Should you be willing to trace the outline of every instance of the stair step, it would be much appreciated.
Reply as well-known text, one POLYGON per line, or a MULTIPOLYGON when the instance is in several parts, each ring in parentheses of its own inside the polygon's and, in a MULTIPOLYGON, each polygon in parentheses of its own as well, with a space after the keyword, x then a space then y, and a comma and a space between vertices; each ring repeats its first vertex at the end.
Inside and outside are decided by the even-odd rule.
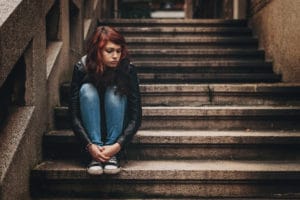
POLYGON ((280 129, 290 129, 299 128, 298 123, 300 116, 300 107, 286 106, 287 107, 264 106, 210 106, 205 106, 201 107, 143 107, 143 123, 142 128, 147 129, 201 129, 280 129))
POLYGON ((236 60, 236 61, 231 60, 223 61, 187 61, 183 62, 167 61, 158 61, 154 60, 148 61, 134 61, 133 63, 137 68, 138 72, 163 72, 161 73, 170 72, 189 72, 224 73, 224 72, 231 73, 245 73, 249 72, 256 73, 268 72, 272 72, 272 62, 252 61, 240 61, 236 60))
MULTIPOLYGON (((215 200, 274 200, 274 198, 270 199, 271 198, 225 198, 227 199, 221 198, 213 198, 207 197, 209 198, 202 198, 200 199, 215 200)), ((159 198, 144 198, 144 197, 141 199, 146 200, 170 200, 183 199, 181 198, 171 198, 173 199, 167 198, 167 199, 163 197, 159 198)), ((34 200, 70 200, 70 198, 38 198, 34 200)), ((95 197, 97 198, 72 198, 72 200, 99 200, 99 198, 95 197)), ((124 199, 129 200, 128 198, 124 198, 119 197, 115 198, 100 198, 103 200, 120 200, 124 199)), ((285 198, 277 198, 276 196, 276 200, 288 200, 285 198)), ((130 200, 142 200, 139 198, 130 198, 130 200)), ((292 193, 288 196, 291 198, 292 193)))
POLYGON ((167 55, 202 55, 200 54, 207 55, 214 55, 233 54, 244 55, 251 54, 264 55, 264 51, 263 50, 245 49, 221 49, 217 50, 213 49, 199 50, 192 49, 188 50, 176 49, 150 49, 133 49, 128 51, 131 53, 129 54, 134 55, 162 55, 160 54, 167 55))
POLYGON ((150 37, 157 36, 161 37, 162 35, 163 37, 170 36, 175 37, 184 35, 187 36, 251 36, 252 32, 250 28, 246 27, 163 27, 165 26, 153 27, 140 26, 138 27, 119 27, 117 28, 125 37, 126 38, 134 36, 138 36, 142 35, 146 37, 150 37))
POLYGON ((300 198, 300 163, 297 161, 287 161, 283 162, 277 161, 211 161, 207 160, 199 161, 184 160, 162 161, 130 161, 123 166, 122 170, 118 175, 112 176, 105 175, 98 177, 93 177, 87 174, 85 165, 77 162, 54 160, 56 161, 46 161, 37 166, 31 173, 31 181, 34 187, 32 193, 34 197, 80 197, 84 198, 91 197, 155 197, 176 198, 223 197, 250 197, 269 198, 273 197, 300 198))
MULTIPOLYGON (((245 129, 272 129, 287 130, 298 129, 300 125, 299 123, 300 115, 300 107, 294 106, 213 106, 191 107, 185 106, 187 107, 143 107, 143 116, 142 129, 186 129, 245 129)), ((70 121, 68 115, 69 112, 67 107, 55 107, 55 124, 58 129, 66 129, 70 128, 70 121)))
POLYGON ((239 60, 244 61, 248 59, 252 60, 259 60, 264 61, 264 51, 256 50, 244 50, 238 49, 240 50, 232 49, 216 50, 212 49, 208 50, 188 50, 178 49, 174 50, 166 49, 134 49, 130 51, 131 58, 135 61, 145 61, 149 60, 162 61, 197 61, 212 60, 216 61, 221 60, 221 61, 230 60, 239 60))
MULTIPOLYGON (((153 73, 155 72, 159 74, 160 73, 208 73, 206 74, 213 73, 217 74, 228 73, 237 74, 242 73, 246 74, 247 73, 251 73, 254 75, 260 73, 273 73, 272 68, 272 66, 265 65, 265 66, 230 66, 197 66, 197 63, 192 62, 190 63, 185 63, 188 65, 182 66, 174 64, 173 65, 173 61, 170 61, 169 64, 165 64, 165 61, 161 61, 151 62, 134 60, 133 63, 137 68, 138 73, 153 73)), ((177 61, 176 63, 182 63, 181 61, 177 61)))
POLYGON ((222 73, 218 74, 210 73, 176 73, 178 74, 172 73, 153 73, 139 73, 138 76, 141 83, 187 83, 185 84, 192 83, 252 83, 259 82, 272 83, 279 82, 282 76, 271 73, 260 73, 254 75, 250 73, 222 73))
POLYGON ((213 43, 220 44, 224 44, 222 43, 228 44, 233 43, 246 44, 250 44, 257 43, 258 39, 257 38, 249 37, 229 37, 231 38, 225 37, 188 37, 188 38, 183 36, 183 37, 178 38, 162 37, 130 37, 126 39, 127 44, 136 43, 157 43, 162 44, 170 43, 185 44, 185 43, 192 44, 196 43, 201 44, 213 43))
MULTIPOLYGON (((300 132, 266 131, 208 131, 191 131, 169 130, 158 130, 154 131, 148 130, 139 130, 131 143, 127 148, 127 157, 131 160, 149 160, 153 159, 157 160, 170 159, 221 159, 226 160, 238 159, 251 160, 249 159, 260 160, 300 160, 300 132)), ((78 140, 72 131, 67 130, 61 131, 51 131, 44 135, 44 139, 43 150, 45 159, 85 159, 86 153, 80 145, 78 140)))
POLYGON ((192 106, 215 105, 299 105, 300 101, 300 84, 294 84, 274 83, 272 84, 142 84, 140 87, 143 105, 154 106, 158 105, 165 106, 192 106))
MULTIPOLYGON (((225 200, 274 200, 274 198, 270 199, 271 198, 226 198, 225 200)), ((181 198, 174 198, 170 199, 170 198, 167 199, 163 197, 159 198, 141 198, 144 200, 168 200, 183 199, 181 198)), ((37 200, 70 200, 70 198, 37 198, 39 199, 34 199, 37 200)), ((72 198, 72 200, 99 200, 99 198, 72 198)), ((100 198, 103 200, 120 200, 124 199, 128 200, 128 198, 122 198, 119 197, 115 198, 100 198)), ((225 199, 223 198, 206 198, 209 200, 223 200, 225 199)), ((129 198, 132 200, 142 200, 139 198, 129 198)), ((286 198, 276 198, 276 200, 286 200, 286 198)), ((200 198, 203 199, 207 199, 205 198, 200 198)))
POLYGON ((158 37, 160 38, 154 37, 130 37, 125 39, 130 49, 141 48, 147 49, 148 48, 155 49, 153 48, 164 49, 174 49, 174 48, 178 49, 182 48, 187 49, 185 48, 192 49, 203 49, 216 48, 220 49, 229 48, 258 48, 258 42, 257 38, 245 37, 187 37, 158 37))
POLYGON ((106 19, 104 20, 99 20, 98 23, 100 25, 107 25, 117 27, 133 27, 137 26, 138 27, 142 26, 153 27, 162 27, 160 26, 167 27, 214 27, 246 27, 247 25, 247 20, 235 20, 213 19, 181 19, 183 20, 177 19, 106 19))
MULTIPOLYGON (((257 83, 253 84, 140 84, 140 90, 142 97, 142 104, 146 106, 156 105, 167 106, 192 106, 215 105, 300 105, 300 84, 292 83, 274 83, 270 84, 262 83, 257 83)), ((61 85, 60 92, 61 101, 62 105, 67 105, 68 103, 70 88, 70 83, 65 83, 61 85)))

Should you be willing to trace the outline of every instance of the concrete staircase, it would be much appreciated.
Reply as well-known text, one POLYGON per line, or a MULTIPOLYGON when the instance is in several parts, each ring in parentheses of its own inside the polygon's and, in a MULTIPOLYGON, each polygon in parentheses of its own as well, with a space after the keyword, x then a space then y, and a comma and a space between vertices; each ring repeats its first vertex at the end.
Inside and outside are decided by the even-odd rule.
POLYGON ((272 63, 265 61, 264 52, 257 49, 258 41, 252 35, 246 21, 242 20, 111 20, 99 22, 118 27, 126 36, 133 62, 138 68, 143 107, 143 118, 142 127, 127 150, 128 162, 123 163, 123 169, 120 174, 113 176, 104 175, 99 177, 88 176, 83 161, 86 156, 70 128, 68 117, 67 99, 69 90, 69 82, 61 85, 61 106, 55 108, 56 129, 45 134, 43 147, 44 161, 33 169, 31 178, 32 194, 34 199, 54 200, 59 199, 107 199, 111 198, 180 199, 300 199, 300 84, 284 83, 280 82, 280 76, 272 73, 272 63))

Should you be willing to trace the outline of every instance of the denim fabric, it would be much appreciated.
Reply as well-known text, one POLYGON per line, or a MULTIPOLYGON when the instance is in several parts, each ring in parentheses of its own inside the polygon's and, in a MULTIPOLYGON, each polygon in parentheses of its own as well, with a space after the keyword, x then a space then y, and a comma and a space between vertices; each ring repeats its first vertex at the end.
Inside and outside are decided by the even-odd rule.
POLYGON ((127 105, 127 99, 125 95, 121 95, 116 92, 116 86, 107 87, 104 94, 104 110, 106 122, 106 126, 107 132, 106 141, 103 141, 102 137, 101 128, 101 121, 100 98, 97 89, 90 83, 86 83, 81 86, 79 95, 80 101, 80 106, 81 116, 83 124, 92 143, 101 146, 114 144, 122 133, 123 126, 125 113, 126 103, 127 105))

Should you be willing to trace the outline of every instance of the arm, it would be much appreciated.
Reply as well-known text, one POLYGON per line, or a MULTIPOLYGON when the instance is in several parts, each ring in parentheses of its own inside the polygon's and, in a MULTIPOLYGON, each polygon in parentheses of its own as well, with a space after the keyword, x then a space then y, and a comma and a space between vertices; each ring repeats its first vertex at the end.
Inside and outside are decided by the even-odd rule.
POLYGON ((74 133, 80 140, 84 146, 87 146, 91 142, 82 124, 80 117, 80 108, 79 97, 79 93, 81 82, 85 76, 85 72, 81 70, 83 67, 81 63, 80 62, 76 64, 75 63, 71 84, 71 89, 70 94, 71 92, 70 99, 69 108, 71 117, 72 125, 72 129, 74 133))
POLYGON ((127 98, 128 108, 127 112, 128 116, 128 123, 123 132, 122 135, 118 138, 117 143, 120 144, 120 147, 123 147, 128 144, 136 133, 141 124, 142 112, 141 103, 141 99, 139 87, 139 82, 135 68, 132 64, 130 67, 130 89, 129 94, 127 98))

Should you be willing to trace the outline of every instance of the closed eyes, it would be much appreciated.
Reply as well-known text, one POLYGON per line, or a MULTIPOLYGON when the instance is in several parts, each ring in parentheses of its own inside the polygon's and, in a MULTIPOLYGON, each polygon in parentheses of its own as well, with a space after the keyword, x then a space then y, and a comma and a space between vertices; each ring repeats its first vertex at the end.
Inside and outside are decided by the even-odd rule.
POLYGON ((111 53, 116 52, 117 53, 121 53, 121 49, 107 48, 109 49, 105 49, 105 50, 107 53, 111 53))

